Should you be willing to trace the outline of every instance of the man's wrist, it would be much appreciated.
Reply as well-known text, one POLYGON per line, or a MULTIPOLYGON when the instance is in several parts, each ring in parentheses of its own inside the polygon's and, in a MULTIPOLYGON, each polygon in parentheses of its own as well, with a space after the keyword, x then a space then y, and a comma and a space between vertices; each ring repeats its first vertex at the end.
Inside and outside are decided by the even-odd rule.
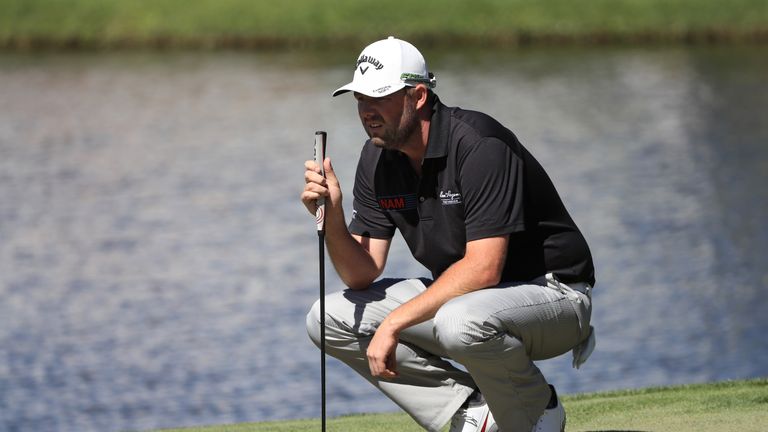
POLYGON ((391 334, 396 337, 399 335, 400 330, 390 317, 391 315, 382 321, 377 330, 378 331, 382 331, 391 334))
POLYGON ((335 230, 346 231, 347 226, 346 223, 343 208, 339 207, 340 208, 328 208, 325 219, 326 229, 335 230))

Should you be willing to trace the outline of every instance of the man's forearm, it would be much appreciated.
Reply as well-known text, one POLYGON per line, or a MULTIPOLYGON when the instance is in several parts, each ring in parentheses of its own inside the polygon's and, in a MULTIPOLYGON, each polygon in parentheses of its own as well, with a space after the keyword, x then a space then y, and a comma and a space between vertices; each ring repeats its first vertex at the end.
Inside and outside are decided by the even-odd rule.
POLYGON ((508 239, 504 237, 481 239, 482 244, 478 243, 471 246, 463 258, 452 265, 422 293, 396 309, 383 321, 382 326, 396 333, 406 328, 431 319, 443 305, 453 298, 478 290, 498 285, 506 253, 508 239))
POLYGON ((397 334, 402 330, 433 318, 442 305, 454 298, 472 291, 486 287, 476 281, 468 265, 460 260, 449 268, 422 293, 396 309, 385 319, 381 326, 387 328, 397 334))
POLYGON ((342 208, 337 208, 330 212, 326 217, 326 244, 330 258, 341 280, 351 289, 363 289, 367 287, 381 274, 381 270, 367 249, 351 235, 347 228, 342 208))

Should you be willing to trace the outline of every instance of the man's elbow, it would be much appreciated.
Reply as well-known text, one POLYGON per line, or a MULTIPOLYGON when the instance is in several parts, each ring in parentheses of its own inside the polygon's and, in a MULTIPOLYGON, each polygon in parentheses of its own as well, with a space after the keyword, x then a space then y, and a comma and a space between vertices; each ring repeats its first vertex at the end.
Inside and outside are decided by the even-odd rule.
POLYGON ((369 280, 362 281, 364 280, 352 280, 350 281, 345 281, 345 284, 349 289, 354 290, 363 290, 369 287, 373 282, 372 280, 368 281, 369 280))
POLYGON ((474 274, 474 284, 477 289, 487 288, 499 285, 502 279, 502 275, 506 264, 506 252, 508 245, 508 236, 500 236, 481 239, 472 241, 467 243, 467 250, 464 258, 469 266, 470 271, 474 274))
POLYGON ((501 282, 502 274, 501 270, 498 270, 494 268, 485 269, 478 274, 478 284, 484 288, 496 286, 501 282))
POLYGON ((475 277, 475 283, 478 288, 486 288, 496 286, 501 283, 503 270, 503 262, 483 260, 482 262, 476 264, 474 273, 475 277))
POLYGON ((368 288, 376 279, 379 275, 346 275, 343 277, 341 277, 342 281, 349 289, 356 290, 363 290, 368 288))

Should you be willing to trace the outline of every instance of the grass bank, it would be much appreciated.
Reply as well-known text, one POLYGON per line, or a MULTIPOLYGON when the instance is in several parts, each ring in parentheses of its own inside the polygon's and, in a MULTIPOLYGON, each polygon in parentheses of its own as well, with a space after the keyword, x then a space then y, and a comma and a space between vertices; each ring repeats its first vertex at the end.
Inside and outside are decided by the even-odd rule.
POLYGON ((355 46, 393 33, 421 44, 449 46, 460 45, 514 45, 544 43, 727 42, 759 41, 768 43, 768 2, 761 0, 477 0, 471 2, 459 0, 337 0, 333 1, 291 0, 282 2, 261 0, 0 0, 0 49, 64 48, 175 47, 194 48, 254 48, 355 46))
MULTIPOLYGON (((768 423, 768 378, 750 380, 608 392, 563 397, 563 403, 567 411, 567 431, 609 431, 740 432, 764 432, 768 423)), ((386 431, 415 432, 422 431, 406 414, 380 414, 372 415, 348 416, 330 419, 327 426, 330 432, 382 432, 386 431)), ((301 420, 297 421, 274 422, 164 430, 163 432, 312 432, 319 430, 319 420, 301 420)))

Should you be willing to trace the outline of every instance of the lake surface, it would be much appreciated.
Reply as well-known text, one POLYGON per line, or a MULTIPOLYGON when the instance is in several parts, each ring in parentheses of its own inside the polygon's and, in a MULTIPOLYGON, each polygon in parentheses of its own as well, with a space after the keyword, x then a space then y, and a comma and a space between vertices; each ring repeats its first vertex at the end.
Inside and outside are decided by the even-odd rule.
MULTIPOLYGON (((350 80, 355 53, 216 53, 0 54, 0 431, 120 431, 320 416, 319 353, 306 336, 303 316, 318 294, 315 221, 299 204, 304 160, 311 158, 314 130, 329 131, 329 151, 350 205, 355 163, 364 138, 351 96, 330 99, 330 92, 350 80)), ((701 47, 692 49, 552 49, 449 53, 424 50, 438 79, 438 92, 445 103, 488 112, 513 130, 549 172, 593 250, 598 282, 593 296, 598 348, 582 370, 570 369, 570 355, 538 364, 562 394, 768 376, 768 149, 768 49, 764 47, 701 47)), ((398 409, 340 363, 328 359, 328 415, 398 409)), ((393 248, 386 276, 426 276, 398 238, 393 248)), ((328 291, 342 289, 328 263, 328 291)))

